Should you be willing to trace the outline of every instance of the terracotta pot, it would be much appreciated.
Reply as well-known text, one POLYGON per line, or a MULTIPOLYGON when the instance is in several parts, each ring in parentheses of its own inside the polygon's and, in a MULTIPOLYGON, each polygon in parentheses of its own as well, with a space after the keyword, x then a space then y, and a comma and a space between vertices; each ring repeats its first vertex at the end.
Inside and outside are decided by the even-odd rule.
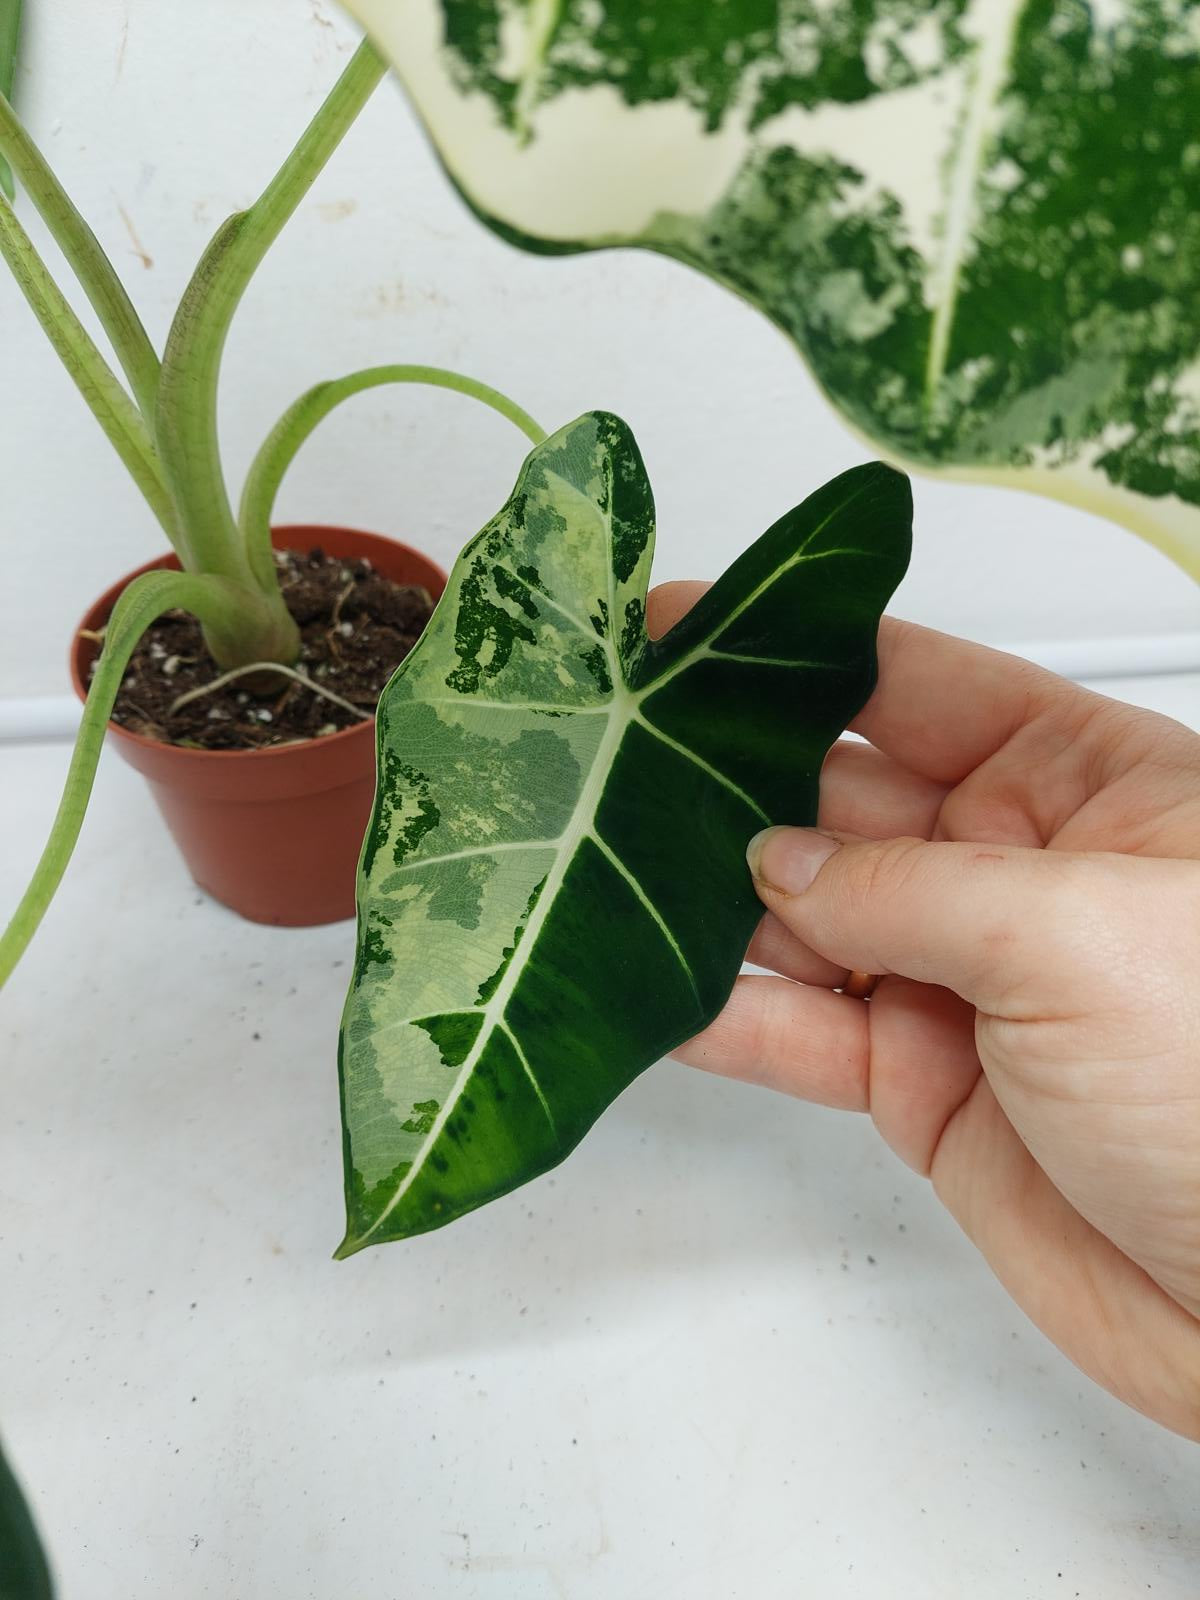
MULTIPOLYGON (((353 916, 357 859, 373 801, 375 776, 374 721, 281 748, 250 751, 201 751, 160 742, 109 723, 110 744, 145 777, 197 885, 248 920, 286 926, 312 926, 353 916)), ((337 527, 290 525, 273 529, 274 545, 307 551, 318 546, 336 557, 369 559, 380 573, 398 583, 424 586, 436 600, 445 587, 446 573, 418 550, 381 536, 337 527)), ((142 566, 101 595, 80 623, 81 630, 102 627, 129 579, 149 570, 179 567, 172 553, 142 566)), ((69 656, 72 682, 81 699, 86 697, 87 674, 98 647, 77 633, 69 656)))

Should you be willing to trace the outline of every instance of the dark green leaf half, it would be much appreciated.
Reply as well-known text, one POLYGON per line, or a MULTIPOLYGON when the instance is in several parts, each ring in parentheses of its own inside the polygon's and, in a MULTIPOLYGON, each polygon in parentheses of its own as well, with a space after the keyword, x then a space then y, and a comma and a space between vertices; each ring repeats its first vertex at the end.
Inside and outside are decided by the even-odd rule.
POLYGON ((1200 37, 1196 4, 1177 0, 868 0, 829 4, 819 0, 604 0, 346 0, 394 62, 451 176, 480 216, 510 239, 542 251, 634 244, 676 256, 744 295, 788 333, 844 416, 897 460, 1039 491, 1097 510, 1141 533, 1200 576, 1200 37))
POLYGON ((0 1451, 0 1600, 52 1600, 52 1585, 48 1569, 34 1525, 19 1486, 4 1457, 0 1451))
POLYGON ((531 452, 507 505, 462 553, 429 628, 384 693, 378 716, 379 791, 360 866, 358 955, 340 1041, 348 1220, 342 1254, 438 1226, 559 1162, 634 1076, 707 1023, 726 1000, 761 909, 745 866, 745 844, 763 825, 814 821, 823 756, 874 686, 877 620, 908 562, 912 506, 907 479, 879 463, 845 473, 786 515, 725 573, 684 621, 660 642, 648 642, 643 620, 655 530, 651 489, 630 431, 612 415, 588 414, 531 452))

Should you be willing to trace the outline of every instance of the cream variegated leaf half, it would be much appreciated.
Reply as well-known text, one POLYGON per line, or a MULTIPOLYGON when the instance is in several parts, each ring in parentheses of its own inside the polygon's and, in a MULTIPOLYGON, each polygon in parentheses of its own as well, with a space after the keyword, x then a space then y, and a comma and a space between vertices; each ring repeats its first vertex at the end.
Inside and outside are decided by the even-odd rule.
POLYGON ((908 563, 912 507, 907 479, 880 463, 848 471, 783 518, 731 567, 689 615, 661 641, 649 642, 643 621, 655 526, 651 492, 633 437, 616 417, 590 413, 531 452, 507 505, 462 553, 427 631, 385 691, 378 713, 379 790, 360 868, 358 956, 340 1041, 348 1222, 342 1253, 438 1226, 559 1162, 635 1075, 713 1018, 727 997, 760 910, 743 858, 749 837, 768 823, 815 820, 818 775, 827 749, 872 689, 878 616, 908 563))
POLYGON ((850 5, 818 0, 677 0, 651 7, 640 0, 347 0, 394 62, 454 181, 485 220, 518 242, 543 251, 637 244, 684 260, 748 297, 790 335, 833 401, 856 428, 901 461, 938 472, 1023 487, 1087 506, 1135 529, 1200 576, 1200 8, 1194 0, 890 0, 850 5))

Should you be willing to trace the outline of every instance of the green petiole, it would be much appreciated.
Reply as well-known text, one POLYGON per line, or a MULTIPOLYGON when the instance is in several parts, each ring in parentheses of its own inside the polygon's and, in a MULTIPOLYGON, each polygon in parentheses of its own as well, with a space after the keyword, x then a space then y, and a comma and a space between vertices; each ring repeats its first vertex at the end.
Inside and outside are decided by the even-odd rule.
POLYGON ((258 451, 246 478, 238 518, 249 563, 261 584, 273 568, 270 527, 273 506, 282 479, 301 447, 325 418, 339 405, 361 392, 386 385, 411 383, 443 388, 477 399, 515 424, 535 446, 547 438, 544 430, 517 404, 497 390, 477 380, 438 367, 398 363, 366 369, 320 384, 303 395, 286 411, 258 451))
POLYGON ((178 548, 179 536, 176 514, 146 421, 105 360, 49 272, 7 199, 0 195, 0 253, 63 364, 172 543, 178 548))
MULTIPOLYGON (((0 0, 0 97, 11 98, 13 91, 21 22, 22 0, 0 0)), ((0 149, 0 191, 11 201, 16 197, 12 172, 0 149)))
POLYGON ((36 930, 58 886, 75 847, 89 799, 107 726, 127 664, 141 636, 159 615, 176 607, 189 611, 207 626, 219 630, 259 602, 222 578, 158 570, 135 578, 121 595, 106 627, 105 642, 87 697, 60 804, 47 841, 28 888, 0 940, 0 987, 7 980, 36 930))
POLYGON ((6 157, 21 184, 54 238, 98 317, 130 385, 136 403, 149 424, 153 420, 160 363, 142 323, 106 253, 14 111, 0 81, 0 156, 6 157))
MULTIPOLYGON (((369 43, 362 44, 271 183, 250 210, 233 216, 221 227, 199 263, 175 317, 164 352, 157 411, 157 442, 178 504, 186 510, 187 566, 251 582, 222 472, 217 431, 217 395, 221 358, 234 313, 255 271, 384 75, 385 65, 369 43)), ((278 593, 275 575, 262 570, 257 579, 272 594, 278 593)))

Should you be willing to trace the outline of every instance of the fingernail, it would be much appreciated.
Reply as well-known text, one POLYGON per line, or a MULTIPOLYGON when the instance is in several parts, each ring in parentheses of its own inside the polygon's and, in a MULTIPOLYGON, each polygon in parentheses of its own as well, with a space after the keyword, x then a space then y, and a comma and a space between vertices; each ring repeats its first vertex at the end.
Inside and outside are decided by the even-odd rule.
POLYGON ((786 895, 799 895, 810 887, 822 866, 840 847, 839 842, 813 829, 771 827, 757 834, 747 846, 747 859, 753 876, 764 885, 786 895))

